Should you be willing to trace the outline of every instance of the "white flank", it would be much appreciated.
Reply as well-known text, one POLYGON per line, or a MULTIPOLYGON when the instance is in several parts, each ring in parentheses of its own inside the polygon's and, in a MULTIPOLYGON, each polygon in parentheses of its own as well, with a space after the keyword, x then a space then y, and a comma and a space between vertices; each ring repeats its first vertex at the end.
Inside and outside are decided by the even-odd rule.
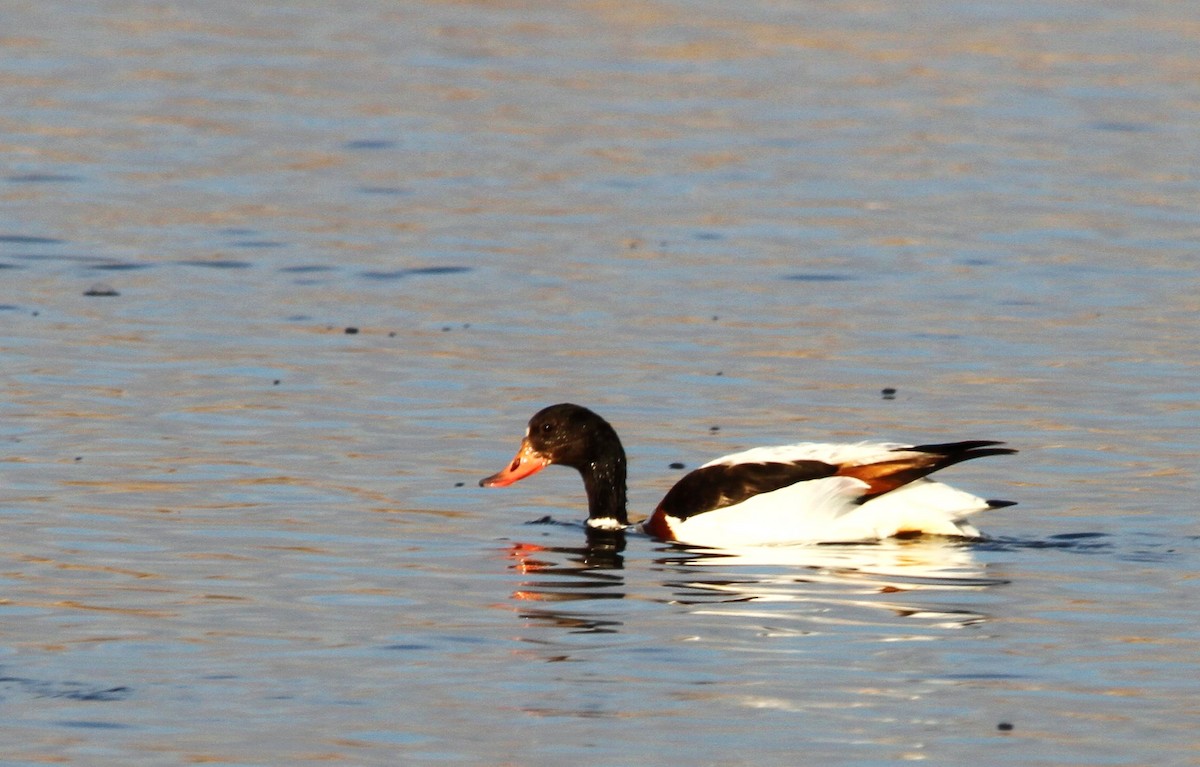
POLYGON ((756 495, 740 503, 680 520, 671 518, 670 523, 675 536, 681 542, 722 548, 748 546, 817 543, 844 543, 884 539, 903 532, 919 532, 938 535, 979 537, 979 531, 964 520, 966 516, 989 508, 984 499, 935 481, 922 479, 859 505, 855 502, 867 486, 862 481, 848 477, 829 477, 824 479, 805 481, 773 492, 756 495))

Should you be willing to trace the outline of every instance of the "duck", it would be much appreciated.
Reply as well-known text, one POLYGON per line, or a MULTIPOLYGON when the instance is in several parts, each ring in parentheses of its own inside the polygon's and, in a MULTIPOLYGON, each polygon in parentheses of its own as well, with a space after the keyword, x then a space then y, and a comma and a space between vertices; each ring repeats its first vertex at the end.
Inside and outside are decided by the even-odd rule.
POLYGON ((996 440, 978 440, 912 445, 891 442, 805 443, 755 448, 719 457, 686 474, 670 488, 650 516, 631 527, 627 508, 626 453, 613 426, 588 408, 568 402, 543 408, 531 417, 515 457, 504 469, 479 481, 481 487, 507 487, 554 464, 575 469, 581 475, 588 501, 588 530, 638 530, 662 541, 710 548, 862 542, 927 535, 975 539, 983 536, 966 518, 978 512, 1010 506, 1015 502, 985 499, 928 478, 931 474, 955 464, 984 457, 1017 453, 996 440))

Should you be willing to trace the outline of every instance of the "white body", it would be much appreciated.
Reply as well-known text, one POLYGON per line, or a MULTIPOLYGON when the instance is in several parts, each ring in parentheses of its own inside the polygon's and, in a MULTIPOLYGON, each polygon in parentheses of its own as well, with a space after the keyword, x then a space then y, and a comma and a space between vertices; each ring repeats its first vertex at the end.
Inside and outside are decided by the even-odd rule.
MULTIPOLYGON (((667 518, 678 541, 704 546, 727 547, 811 543, 841 543, 882 539, 906 532, 979 538, 980 532, 964 520, 969 515, 990 508, 987 500, 929 479, 920 479, 862 503, 856 502, 868 485, 853 477, 835 476, 803 481, 775 491, 755 495, 739 503, 681 519, 667 518)), ((777 447, 757 448, 715 459, 706 465, 816 460, 832 464, 867 464, 904 458, 906 445, 885 443, 834 444, 804 443, 777 447)))

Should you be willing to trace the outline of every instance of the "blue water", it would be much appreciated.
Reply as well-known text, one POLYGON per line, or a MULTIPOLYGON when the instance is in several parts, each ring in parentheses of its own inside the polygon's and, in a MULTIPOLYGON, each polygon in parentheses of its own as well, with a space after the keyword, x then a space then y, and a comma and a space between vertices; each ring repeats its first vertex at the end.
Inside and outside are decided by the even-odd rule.
POLYGON ((3 15, 0 204, 0 764, 127 764, 880 765, 906 761, 1026 765, 1195 764, 1200 645, 1191 586, 1200 563, 1197 493, 1197 179, 1195 13, 1174 3, 945 3, 444 4, 15 3, 3 15), (503 491, 475 485, 510 459, 530 413, 558 400, 585 403, 613 421, 631 454, 631 506, 646 513, 685 468, 748 446, 809 440, 1003 439, 1022 452, 949 469, 945 479, 976 493, 1020 502, 980 518, 986 542, 913 541, 716 556, 630 536, 622 547, 586 546, 579 478, 559 468, 503 491))

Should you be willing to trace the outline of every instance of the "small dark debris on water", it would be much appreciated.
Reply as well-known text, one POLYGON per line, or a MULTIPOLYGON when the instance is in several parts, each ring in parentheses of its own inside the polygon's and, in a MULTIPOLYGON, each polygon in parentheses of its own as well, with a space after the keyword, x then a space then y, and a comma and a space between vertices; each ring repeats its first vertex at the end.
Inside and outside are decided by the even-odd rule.
POLYGON ((457 487, 463 487, 465 483, 460 481, 461 482, 456 482, 454 486, 457 487))
POLYGON ((115 297, 120 295, 119 292, 109 285, 101 282, 94 284, 83 293, 84 296, 91 297, 115 297))
POLYGON ((673 462, 669 464, 669 468, 677 470, 681 470, 686 468, 685 464, 681 462, 673 462))
POLYGON ((76 456, 74 459, 75 462, 81 462, 83 459, 83 457, 81 456, 76 456))
POLYGON ((274 379, 272 385, 277 386, 281 384, 281 379, 274 379))
POLYGON ((395 331, 391 331, 388 335, 389 338, 393 338, 396 337, 396 333, 395 331))
POLYGON ((718 371, 714 374, 717 376, 723 376, 723 371, 718 371))
POLYGON ((1009 732, 1014 729, 1014 725, 1009 722, 1001 722, 997 724, 997 730, 1004 732, 1009 732))
POLYGON ((896 388, 890 387, 884 387, 881 392, 883 399, 888 400, 894 400, 897 392, 896 388))
POLYGON ((442 332, 447 332, 451 331, 451 327, 449 326, 444 326, 441 328, 442 332))
POLYGON ((720 431, 720 427, 715 425, 710 427, 709 431, 713 433, 719 432, 720 431))
POLYGON ((345 334, 350 335, 359 334, 359 328, 351 326, 344 329, 345 334))

